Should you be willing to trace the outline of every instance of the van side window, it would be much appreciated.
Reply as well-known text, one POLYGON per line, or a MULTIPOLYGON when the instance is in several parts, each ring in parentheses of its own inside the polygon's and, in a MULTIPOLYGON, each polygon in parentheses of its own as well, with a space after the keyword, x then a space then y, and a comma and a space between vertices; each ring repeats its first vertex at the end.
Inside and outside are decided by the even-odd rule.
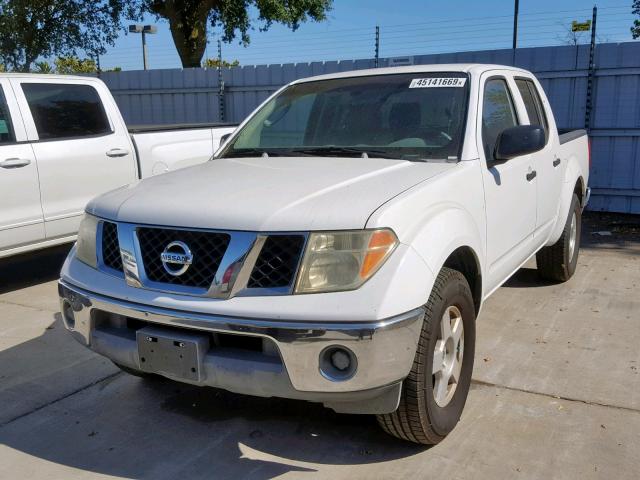
POLYGON ((0 86, 0 144, 8 144, 13 143, 16 141, 8 106, 4 94, 3 90, 0 86))
POLYGON ((516 84, 524 102, 531 125, 540 125, 545 131, 545 136, 547 136, 548 126, 542 102, 534 83, 532 81, 523 79, 516 79, 516 84))
POLYGON ((76 84, 32 83, 23 83, 21 86, 27 100, 40 140, 50 140, 91 136, 106 134, 112 132, 107 116, 98 93, 92 86, 76 84))
POLYGON ((482 111, 482 136, 486 159, 493 159, 496 142, 499 135, 505 129, 518 125, 515 109, 505 80, 500 78, 489 79, 485 84, 482 111))

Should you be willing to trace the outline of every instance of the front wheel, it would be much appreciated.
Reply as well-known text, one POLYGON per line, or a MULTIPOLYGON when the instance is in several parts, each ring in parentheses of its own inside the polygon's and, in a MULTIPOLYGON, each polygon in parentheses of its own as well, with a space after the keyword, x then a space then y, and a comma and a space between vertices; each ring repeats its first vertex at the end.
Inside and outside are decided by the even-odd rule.
POLYGON ((412 369, 403 384, 399 407, 395 412, 377 416, 378 423, 388 433, 401 439, 421 444, 437 444, 452 430, 459 420, 466 401, 472 374, 475 345, 475 311, 473 299, 468 283, 460 272, 444 267, 439 274, 425 308, 425 316, 412 369))
POLYGON ((544 279, 559 282, 564 282, 568 280, 572 277, 576 270, 580 244, 581 230, 581 216, 582 210, 578 197, 574 193, 572 201, 562 234, 558 241, 554 245, 542 248, 536 255, 536 262, 539 275, 544 279))

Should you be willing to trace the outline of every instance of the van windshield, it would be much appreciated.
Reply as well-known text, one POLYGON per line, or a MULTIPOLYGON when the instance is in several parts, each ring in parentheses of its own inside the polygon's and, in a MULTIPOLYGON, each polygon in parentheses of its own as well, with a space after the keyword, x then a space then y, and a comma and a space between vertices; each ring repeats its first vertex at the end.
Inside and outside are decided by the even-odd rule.
POLYGON ((266 153, 270 156, 362 156, 411 160, 446 159, 458 159, 462 148, 468 98, 469 81, 466 74, 459 72, 429 72, 344 78, 306 82, 290 86, 263 106, 245 125, 219 156, 224 157, 258 156, 266 153))

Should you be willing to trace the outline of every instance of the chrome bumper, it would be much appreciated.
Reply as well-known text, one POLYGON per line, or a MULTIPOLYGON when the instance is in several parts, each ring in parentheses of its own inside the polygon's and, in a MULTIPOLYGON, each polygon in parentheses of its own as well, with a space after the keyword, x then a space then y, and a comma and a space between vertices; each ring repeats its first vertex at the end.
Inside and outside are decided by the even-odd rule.
POLYGON ((297 322, 254 319, 208 315, 142 305, 93 293, 60 281, 59 288, 62 315, 66 327, 79 342, 118 363, 136 369, 140 369, 136 339, 113 329, 98 328, 96 318, 105 314, 120 318, 136 319, 152 326, 167 326, 187 329, 198 332, 222 333, 258 337, 271 340, 277 351, 270 355, 247 351, 230 353, 210 348, 204 358, 202 380, 192 383, 220 388, 244 394, 302 399, 321 402, 339 412, 358 413, 387 413, 397 408, 402 380, 408 375, 413 362, 422 325, 424 310, 419 308, 398 316, 376 322, 297 322), (328 347, 342 346, 354 353, 358 367, 350 378, 338 380, 322 373, 320 366, 321 355, 328 347))

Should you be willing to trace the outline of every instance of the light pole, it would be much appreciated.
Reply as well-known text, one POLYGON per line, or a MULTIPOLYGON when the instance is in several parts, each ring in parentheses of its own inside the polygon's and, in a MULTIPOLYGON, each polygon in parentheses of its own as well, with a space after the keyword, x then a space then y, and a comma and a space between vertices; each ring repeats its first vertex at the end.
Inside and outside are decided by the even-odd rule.
POLYGON ((157 33, 157 27, 153 25, 146 25, 134 24, 129 26, 129 33, 141 33, 142 40, 143 60, 143 67, 146 71, 148 63, 147 57, 146 34, 153 34, 157 33))

